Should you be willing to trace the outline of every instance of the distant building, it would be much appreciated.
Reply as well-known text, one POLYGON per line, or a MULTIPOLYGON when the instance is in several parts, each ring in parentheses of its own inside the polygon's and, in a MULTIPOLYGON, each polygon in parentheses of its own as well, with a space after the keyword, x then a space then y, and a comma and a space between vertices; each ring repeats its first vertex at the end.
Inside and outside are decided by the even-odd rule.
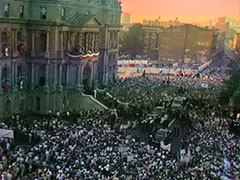
POLYGON ((177 17, 176 19, 172 21, 173 20, 167 21, 161 21, 160 18, 160 16, 158 19, 151 21, 153 20, 143 20, 143 23, 141 24, 148 26, 159 26, 167 28, 169 27, 182 25, 181 24, 180 22, 177 17))
POLYGON ((122 16, 122 24, 125 25, 129 25, 131 20, 131 14, 129 13, 123 13, 122 16))
POLYGON ((202 27, 217 28, 215 29, 224 30, 229 29, 240 28, 240 20, 235 20, 228 17, 220 17, 218 18, 206 21, 193 23, 194 25, 202 27))
POLYGON ((144 26, 143 28, 145 33, 144 40, 144 54, 151 59, 163 63, 167 63, 190 64, 194 63, 201 64, 206 62, 210 60, 212 51, 213 51, 214 47, 215 38, 214 31, 206 29, 191 25, 182 25, 173 27, 165 28, 157 26, 144 26))
POLYGON ((83 105, 80 99, 84 89, 91 89, 100 85, 106 85, 115 80, 118 55, 118 47, 120 26, 121 4, 116 0, 103 0, 87 1, 65 0, 54 1, 20 0, 5 0, 0 2, 0 108, 0 118, 8 117, 13 114, 29 112, 42 113, 65 111, 69 109, 78 110, 83 105))

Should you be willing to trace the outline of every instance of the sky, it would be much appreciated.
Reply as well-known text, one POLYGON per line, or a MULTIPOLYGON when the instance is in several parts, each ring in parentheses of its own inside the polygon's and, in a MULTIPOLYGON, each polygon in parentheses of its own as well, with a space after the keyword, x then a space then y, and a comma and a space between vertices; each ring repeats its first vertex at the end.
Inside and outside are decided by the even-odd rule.
POLYGON ((219 17, 227 16, 235 19, 240 21, 240 0, 122 0, 122 9, 123 13, 131 13, 131 22, 134 23, 139 22, 141 23, 143 19, 152 20, 156 19, 160 16, 162 21, 174 20, 177 16, 181 22, 190 23, 198 22, 202 22, 215 19, 219 17))

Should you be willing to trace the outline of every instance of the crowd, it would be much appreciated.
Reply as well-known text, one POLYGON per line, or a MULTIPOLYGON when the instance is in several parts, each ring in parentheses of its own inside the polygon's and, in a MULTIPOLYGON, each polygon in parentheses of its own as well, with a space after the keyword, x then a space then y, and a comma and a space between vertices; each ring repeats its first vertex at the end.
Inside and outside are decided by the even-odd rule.
POLYGON ((120 179, 136 179, 140 180, 171 179, 240 179, 239 167, 240 169, 240 144, 239 139, 228 131, 228 120, 211 116, 202 124, 197 124, 184 139, 182 149, 186 153, 181 153, 180 157, 173 156, 167 151, 152 147, 143 142, 138 139, 126 134, 118 129, 110 126, 107 120, 110 114, 109 112, 89 111, 78 116, 77 123, 65 122, 59 117, 43 119, 28 127, 19 127, 23 133, 36 133, 41 139, 39 143, 29 148, 14 148, 12 143, 6 139, 1 139, 1 143, 0 157, 1 161, 0 166, 1 180, 22 179, 46 180, 57 179, 57 180, 78 179, 84 180, 91 179, 120 179))
MULTIPOLYGON (((166 106, 167 104, 164 99, 170 99, 172 102, 174 98, 178 96, 186 97, 193 107, 194 111, 198 111, 200 113, 207 110, 207 111, 212 110, 210 106, 215 103, 217 105, 216 98, 217 92, 222 84, 210 83, 207 84, 201 81, 190 81, 186 78, 177 79, 179 78, 171 79, 147 78, 142 77, 138 78, 132 78, 120 79, 111 86, 106 89, 105 98, 108 102, 113 104, 113 108, 116 108, 121 116, 132 119, 136 119, 143 120, 147 114, 151 112, 154 107, 162 105, 164 101, 166 106), (107 93, 111 95, 112 98, 106 95, 107 93), (204 107, 202 103, 206 104, 204 107), (124 103, 117 103, 122 102, 124 103)), ((187 112, 190 112, 190 107, 188 107, 187 112)), ((169 107, 166 107, 167 111, 169 110, 169 107)))
POLYGON ((150 80, 143 78, 138 79, 127 79, 118 81, 109 91, 116 97, 122 98, 122 100, 130 100, 133 105, 127 108, 140 108, 135 110, 131 109, 126 111, 135 111, 135 119, 141 115, 141 110, 150 111, 152 107, 162 102, 165 97, 184 96, 188 98, 190 103, 184 111, 192 115, 193 126, 182 141, 179 153, 173 154, 163 149, 151 146, 147 143, 123 130, 117 124, 123 123, 117 121, 110 110, 102 112, 97 110, 81 111, 77 113, 64 116, 58 113, 56 116, 51 115, 29 123, 24 121, 23 119, 8 121, 1 125, 3 128, 12 129, 16 132, 24 134, 27 138, 29 146, 17 146, 14 141, 4 138, 0 138, 0 166, 1 180, 51 180, 55 179, 60 180, 117 180, 134 179, 139 180, 200 179, 204 180, 213 179, 227 179, 236 180, 240 179, 240 139, 229 131, 229 124, 232 120, 222 116, 216 102, 215 92, 218 86, 211 86, 204 88, 196 82, 187 82, 183 83, 175 82, 168 83, 155 79, 150 80))

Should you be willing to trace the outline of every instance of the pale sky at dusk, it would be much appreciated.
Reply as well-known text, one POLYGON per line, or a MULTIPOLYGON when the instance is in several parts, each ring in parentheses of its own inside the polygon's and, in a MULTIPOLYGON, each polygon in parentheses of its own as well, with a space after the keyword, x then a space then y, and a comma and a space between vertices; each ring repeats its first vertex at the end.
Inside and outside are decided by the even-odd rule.
POLYGON ((131 15, 131 22, 142 22, 143 19, 153 20, 158 18, 160 15, 162 21, 173 20, 176 16, 182 22, 191 23, 196 21, 200 22, 202 21, 214 19, 218 17, 228 16, 237 20, 240 20, 240 0, 122 0, 122 4, 123 12, 129 12, 131 15))

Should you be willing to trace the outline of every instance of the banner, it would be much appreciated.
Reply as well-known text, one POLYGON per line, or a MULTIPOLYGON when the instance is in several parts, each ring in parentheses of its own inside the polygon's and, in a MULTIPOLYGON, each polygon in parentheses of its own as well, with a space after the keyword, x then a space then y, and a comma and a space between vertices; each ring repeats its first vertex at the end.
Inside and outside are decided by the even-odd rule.
POLYGON ((162 149, 169 151, 171 151, 171 144, 165 145, 163 141, 161 141, 161 145, 160 145, 162 149))
POLYGON ((5 138, 12 138, 13 139, 14 138, 14 134, 13 130, 10 130, 0 129, 0 138, 4 137, 5 138))
POLYGON ((122 153, 127 152, 127 148, 122 146, 119 147, 119 152, 122 153))

